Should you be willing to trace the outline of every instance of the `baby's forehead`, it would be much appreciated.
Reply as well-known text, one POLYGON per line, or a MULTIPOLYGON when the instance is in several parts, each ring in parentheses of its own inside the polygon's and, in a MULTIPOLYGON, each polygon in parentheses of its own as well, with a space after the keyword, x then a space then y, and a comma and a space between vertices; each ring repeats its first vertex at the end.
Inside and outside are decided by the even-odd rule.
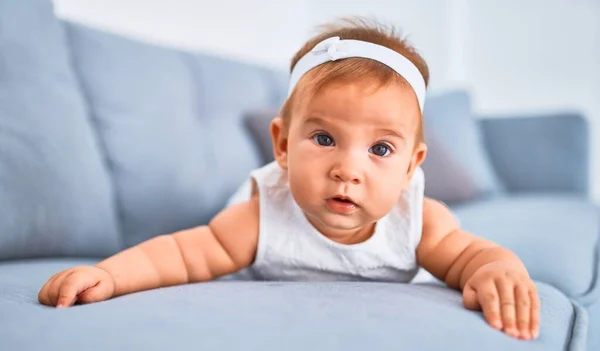
POLYGON ((333 82, 315 89, 309 81, 299 88, 303 91, 298 102, 299 117, 309 122, 318 120, 331 123, 338 123, 361 124, 367 126, 387 128, 397 128, 408 131, 413 130, 420 120, 420 110, 415 94, 411 92, 410 88, 400 82, 394 82, 383 84, 371 81, 356 80, 343 82, 333 82))

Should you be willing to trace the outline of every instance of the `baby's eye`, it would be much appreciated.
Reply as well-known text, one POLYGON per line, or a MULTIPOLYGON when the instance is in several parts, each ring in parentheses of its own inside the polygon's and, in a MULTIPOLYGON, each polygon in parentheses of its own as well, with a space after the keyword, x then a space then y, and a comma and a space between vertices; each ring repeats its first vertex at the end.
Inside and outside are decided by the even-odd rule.
POLYGON ((383 157, 388 155, 391 153, 391 149, 388 145, 381 143, 379 143, 370 148, 369 151, 377 156, 383 157))
POLYGON ((327 147, 335 145, 334 144, 333 139, 328 135, 327 134, 319 133, 320 134, 315 134, 313 137, 313 141, 319 145, 322 146, 327 146, 327 147))

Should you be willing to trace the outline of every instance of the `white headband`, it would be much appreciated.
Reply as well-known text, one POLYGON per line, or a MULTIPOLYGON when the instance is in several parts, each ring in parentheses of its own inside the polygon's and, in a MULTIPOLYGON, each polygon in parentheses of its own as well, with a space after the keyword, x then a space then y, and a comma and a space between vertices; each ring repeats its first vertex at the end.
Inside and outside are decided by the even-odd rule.
POLYGON ((426 86, 423 78, 420 72, 412 62, 402 55, 386 47, 368 42, 356 40, 342 40, 336 36, 324 40, 318 44, 309 52, 298 61, 291 74, 288 94, 290 95, 298 82, 302 77, 306 73, 317 66, 330 61, 353 57, 358 57, 371 59, 382 63, 391 68, 399 74, 410 84, 418 99, 421 111, 423 110, 426 92, 426 86))

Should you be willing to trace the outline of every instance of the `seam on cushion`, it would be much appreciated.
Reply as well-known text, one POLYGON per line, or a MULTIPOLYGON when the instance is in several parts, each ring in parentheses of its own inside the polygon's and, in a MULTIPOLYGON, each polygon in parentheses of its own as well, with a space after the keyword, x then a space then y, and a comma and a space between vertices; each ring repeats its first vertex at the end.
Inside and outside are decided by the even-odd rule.
MULTIPOLYGON (((574 297, 578 302, 585 306, 589 306, 596 302, 600 296, 600 279, 599 275, 600 271, 600 229, 596 237, 596 242, 594 255, 594 259, 593 276, 589 289, 585 292, 574 297)), ((598 223, 600 224, 600 208, 597 207, 596 212, 598 215, 598 223)))
POLYGON ((114 205, 118 238, 118 250, 124 249, 125 245, 124 229, 123 228, 124 218, 122 202, 120 197, 116 180, 114 178, 114 166, 108 152, 105 140, 99 131, 99 127, 94 104, 81 77, 82 73, 77 64, 78 60, 73 50, 73 35, 74 27, 81 24, 67 20, 60 20, 60 22, 65 38, 70 66, 73 72, 74 80, 85 103, 86 118, 90 125, 91 132, 93 133, 95 141, 99 151, 103 153, 100 156, 103 164, 105 168, 110 185, 113 204, 114 205))
POLYGON ((589 326, 589 317, 586 309, 577 302, 576 300, 570 299, 570 301, 573 307, 573 318, 571 319, 570 330, 567 341, 565 345, 565 349, 571 351, 582 351, 587 350, 587 333, 589 326))
MULTIPOLYGON (((188 73, 191 87, 196 98, 191 106, 192 122, 198 129, 202 143, 202 147, 195 150, 197 156, 203 164, 207 164, 211 165, 211 172, 215 172, 215 176, 206 178, 217 180, 222 178, 218 173, 220 168, 214 166, 218 163, 211 149, 210 141, 206 136, 210 134, 211 122, 208 117, 211 108, 208 104, 207 99, 207 91, 202 83, 204 78, 205 65, 197 63, 200 60, 204 60, 204 55, 182 51, 177 51, 178 57, 184 68, 188 73)), ((202 211, 206 212, 210 207, 209 203, 216 199, 207 197, 210 192, 202 191, 202 195, 207 204, 204 204, 202 211)), ((204 189, 210 189, 217 183, 209 183, 204 179, 204 189)), ((200 224, 208 224, 213 213, 209 218, 203 219, 200 224)))

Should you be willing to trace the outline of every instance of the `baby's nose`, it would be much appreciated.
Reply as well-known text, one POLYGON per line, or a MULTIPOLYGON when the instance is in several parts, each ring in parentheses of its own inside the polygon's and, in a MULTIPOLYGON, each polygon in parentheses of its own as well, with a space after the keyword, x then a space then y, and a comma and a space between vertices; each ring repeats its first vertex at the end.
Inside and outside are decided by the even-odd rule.
POLYGON ((349 157, 345 157, 337 162, 331 169, 330 176, 333 180, 345 182, 349 182, 355 184, 359 184, 363 181, 361 166, 359 161, 349 157))

